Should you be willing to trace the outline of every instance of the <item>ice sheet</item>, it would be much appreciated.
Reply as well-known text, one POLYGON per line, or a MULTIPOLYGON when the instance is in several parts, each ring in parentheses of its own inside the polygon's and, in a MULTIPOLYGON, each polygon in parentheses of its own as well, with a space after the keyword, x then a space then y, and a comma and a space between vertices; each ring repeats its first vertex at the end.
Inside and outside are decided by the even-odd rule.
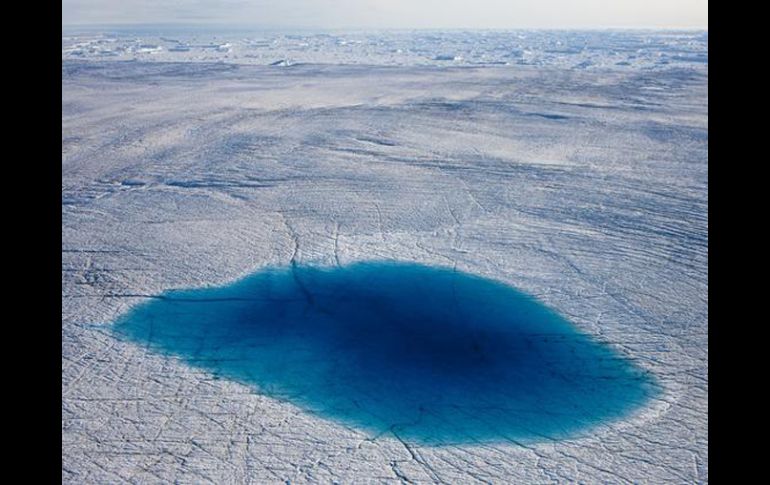
MULTIPOLYGON (((62 452, 65 483, 120 482, 397 482, 707 482, 708 366, 707 328, 708 64, 699 62, 650 70, 629 65, 610 69, 571 69, 572 60, 544 66, 371 65, 336 63, 278 66, 193 62, 70 60, 68 53, 62 67, 62 452), (440 447, 416 445, 387 432, 374 439, 357 428, 311 415, 299 407, 113 336, 112 323, 136 305, 169 289, 221 286, 260 269, 297 263, 333 266, 371 259, 408 261, 443 266, 505 282, 531 294, 586 333, 657 377, 662 394, 634 414, 578 438, 440 447)), ((427 48, 425 57, 466 54, 441 41, 442 51, 427 48)), ((301 56, 264 56, 270 61, 301 56)))

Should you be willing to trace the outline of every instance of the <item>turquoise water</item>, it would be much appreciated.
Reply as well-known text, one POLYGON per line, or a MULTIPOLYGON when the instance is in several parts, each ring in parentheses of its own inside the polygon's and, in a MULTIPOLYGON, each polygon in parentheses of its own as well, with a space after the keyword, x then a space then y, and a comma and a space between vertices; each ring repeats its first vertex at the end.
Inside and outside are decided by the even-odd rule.
POLYGON ((531 297, 505 284, 448 269, 407 263, 370 262, 330 268, 294 267, 266 269, 225 287, 169 291, 135 308, 115 323, 115 334, 167 355, 176 356, 215 375, 251 386, 256 392, 290 401, 307 411, 375 435, 388 432, 415 443, 431 445, 558 439, 590 431, 593 425, 619 418, 642 405, 657 392, 653 379, 609 347, 578 331, 572 324, 531 297))

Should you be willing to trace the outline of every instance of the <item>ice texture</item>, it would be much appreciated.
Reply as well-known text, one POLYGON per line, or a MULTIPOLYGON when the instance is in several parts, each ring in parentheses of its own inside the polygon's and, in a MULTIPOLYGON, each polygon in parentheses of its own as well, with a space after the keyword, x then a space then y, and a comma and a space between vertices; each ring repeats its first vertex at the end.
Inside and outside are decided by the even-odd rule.
MULTIPOLYGON (((573 69, 574 54, 557 52, 543 65, 469 65, 472 56, 444 41, 418 57, 427 61, 382 66, 357 50, 353 62, 310 63, 314 51, 307 46, 307 59, 277 49, 258 63, 144 60, 168 52, 145 52, 134 61, 62 57, 62 468, 65 483, 317 483, 321 482, 506 483, 708 483, 708 263, 708 66, 705 57, 706 34, 690 34, 658 50, 695 61, 610 66, 616 47, 601 48, 586 69, 573 69), (296 405, 115 335, 114 322, 138 306, 174 289, 224 286, 264 268, 303 265, 335 267, 373 259, 402 261, 449 268, 505 283, 533 296, 584 333, 656 378, 661 393, 631 414, 571 437, 545 435, 536 443, 512 441, 426 446, 387 432, 374 437, 355 426, 318 416, 296 405), (433 61, 439 55, 461 57, 463 61, 433 61)), ((577 34, 538 33, 545 43, 577 34)), ((205 50, 239 49, 238 43, 227 40, 205 50)), ((166 45, 144 38, 142 50, 166 45)))
POLYGON ((526 65, 560 67, 579 69, 648 70, 667 69, 671 67, 697 67, 708 63, 708 33, 701 31, 536 31, 527 30, 515 31, 374 31, 284 32, 247 30, 211 31, 201 28, 193 30, 180 28, 174 30, 145 27, 123 27, 109 31, 69 30, 62 41, 62 59, 216 62, 267 65, 306 63, 320 64, 413 65, 526 65))

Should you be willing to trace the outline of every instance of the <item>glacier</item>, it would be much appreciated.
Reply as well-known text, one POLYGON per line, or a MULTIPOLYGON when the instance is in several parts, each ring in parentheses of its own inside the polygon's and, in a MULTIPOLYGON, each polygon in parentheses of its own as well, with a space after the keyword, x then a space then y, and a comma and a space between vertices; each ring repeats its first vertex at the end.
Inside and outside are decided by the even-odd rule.
MULTIPOLYGON (((62 472, 64 483, 123 482, 234 483, 399 482, 413 483, 708 482, 708 37, 706 32, 591 32, 537 31, 278 33, 135 30, 64 33, 62 40, 62 472), (387 430, 375 434, 351 421, 329 419, 280 394, 269 393, 136 339, 116 338, 116 323, 174 290, 212 291, 270 267, 344 268, 374 259, 440 267, 508 284, 534 297, 582 333, 654 378, 658 391, 629 412, 573 435, 547 431, 536 439, 452 440, 437 445, 387 430)), ((205 349, 206 332, 191 333, 205 349)))

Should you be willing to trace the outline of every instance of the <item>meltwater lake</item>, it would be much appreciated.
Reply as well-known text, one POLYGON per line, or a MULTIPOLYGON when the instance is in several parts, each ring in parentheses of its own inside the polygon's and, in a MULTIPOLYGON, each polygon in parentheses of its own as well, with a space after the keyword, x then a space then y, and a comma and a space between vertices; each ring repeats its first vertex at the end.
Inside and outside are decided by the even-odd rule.
POLYGON ((638 409, 659 391, 654 378, 610 347, 579 331, 573 324, 528 295, 506 284, 446 268, 394 262, 363 262, 340 267, 293 266, 265 269, 225 287, 168 291, 132 309, 112 326, 116 335, 220 376, 252 387, 255 392, 288 401, 313 414, 377 436, 388 432, 403 440, 424 445, 441 445, 511 441, 532 442, 572 437, 638 409))

